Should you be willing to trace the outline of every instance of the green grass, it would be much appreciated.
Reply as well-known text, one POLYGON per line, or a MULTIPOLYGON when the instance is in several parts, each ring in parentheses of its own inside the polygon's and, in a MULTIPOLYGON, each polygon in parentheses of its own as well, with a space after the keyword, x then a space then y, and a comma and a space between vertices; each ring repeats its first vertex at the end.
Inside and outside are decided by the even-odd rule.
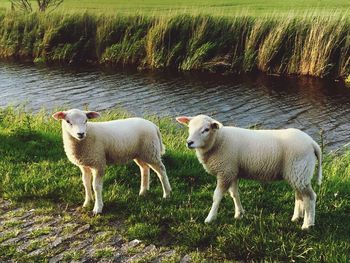
MULTIPOLYGON (((284 182, 265 184, 249 181, 240 181, 240 188, 242 203, 247 213, 243 220, 234 220, 234 207, 230 197, 226 196, 221 205, 217 221, 211 225, 205 225, 203 222, 209 210, 215 185, 215 178, 205 173, 192 151, 185 148, 184 144, 187 133, 186 129, 177 124, 171 119, 159 119, 149 118, 159 125, 167 151, 164 160, 173 190, 170 200, 163 200, 160 184, 155 175, 151 174, 151 189, 146 197, 138 197, 140 175, 136 165, 112 166, 107 169, 104 179, 104 212, 103 216, 91 217, 86 214, 81 215, 89 223, 103 229, 112 217, 123 220, 125 226, 124 235, 130 239, 136 238, 162 246, 169 246, 191 254, 196 261, 229 259, 246 261, 257 260, 278 261, 337 262, 348 262, 350 258, 350 229, 348 225, 350 210, 350 150, 338 155, 328 153, 324 158, 324 180, 321 187, 314 187, 318 196, 315 228, 308 232, 301 231, 301 222, 291 223, 294 201, 294 194, 290 187, 284 182)), ((8 108, 0 111, 0 195, 11 200, 36 203, 49 202, 68 204, 73 207, 82 205, 84 196, 80 173, 79 169, 70 163, 64 154, 59 123, 55 121, 43 113, 33 114, 8 108)), ((103 112, 103 120, 125 117, 126 113, 116 112, 103 112)), ((107 257, 110 253, 106 251, 100 254, 107 257)))
POLYGON ((36 229, 38 230, 33 230, 30 235, 31 238, 35 238, 40 236, 49 234, 52 230, 51 227, 43 227, 45 228, 36 229))

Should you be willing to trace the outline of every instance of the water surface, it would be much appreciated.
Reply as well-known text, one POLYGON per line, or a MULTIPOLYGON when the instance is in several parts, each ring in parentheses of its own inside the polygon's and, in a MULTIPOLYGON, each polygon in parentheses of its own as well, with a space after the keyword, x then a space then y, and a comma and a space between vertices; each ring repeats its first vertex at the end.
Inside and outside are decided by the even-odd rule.
POLYGON ((225 124, 246 127, 256 125, 260 128, 281 128, 292 127, 299 128, 308 133, 318 142, 320 138, 319 132, 324 129, 324 137, 327 148, 332 149, 339 148, 350 141, 350 90, 337 82, 305 78, 286 78, 267 76, 263 75, 227 77, 217 75, 197 74, 142 73, 126 71, 110 71, 84 68, 40 67, 30 64, 23 64, 4 62, 0 62, 0 107, 5 107, 10 104, 17 106, 25 103, 27 109, 36 111, 44 107, 49 111, 63 106, 74 108, 82 108, 88 105, 89 109, 98 110, 121 108, 125 109, 139 116, 154 114, 161 116, 195 115, 201 113, 211 115, 225 124))

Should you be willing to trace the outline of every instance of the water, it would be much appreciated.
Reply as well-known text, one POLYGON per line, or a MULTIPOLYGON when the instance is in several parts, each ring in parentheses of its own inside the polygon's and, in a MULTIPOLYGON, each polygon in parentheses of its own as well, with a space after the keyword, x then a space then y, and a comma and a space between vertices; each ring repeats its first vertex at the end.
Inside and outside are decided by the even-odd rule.
POLYGON ((338 83, 307 78, 284 78, 261 75, 228 77, 204 74, 190 74, 142 73, 121 71, 115 72, 85 68, 77 69, 70 69, 59 67, 40 67, 32 65, 4 62, 0 62, 0 107, 25 104, 27 109, 36 111, 44 107, 49 111, 64 105, 68 108, 82 108, 89 104, 89 109, 98 110, 121 108, 125 109, 139 116, 154 114, 161 116, 196 115, 201 113, 210 115, 227 125, 234 125, 242 127, 248 127, 255 125, 261 128, 281 128, 292 127, 299 128, 308 133, 318 142, 320 138, 320 130, 324 130, 324 139, 328 150, 339 148, 350 141, 350 88, 345 87, 338 83))

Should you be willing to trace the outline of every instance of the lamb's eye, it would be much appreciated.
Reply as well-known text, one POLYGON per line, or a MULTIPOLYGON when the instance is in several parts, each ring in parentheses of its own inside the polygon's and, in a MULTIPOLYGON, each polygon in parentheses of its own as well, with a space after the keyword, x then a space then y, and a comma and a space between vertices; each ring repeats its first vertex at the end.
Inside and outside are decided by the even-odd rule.
POLYGON ((209 128, 207 128, 203 130, 202 133, 204 133, 209 132, 209 128))
POLYGON ((65 121, 69 124, 70 124, 72 123, 68 120, 65 121))

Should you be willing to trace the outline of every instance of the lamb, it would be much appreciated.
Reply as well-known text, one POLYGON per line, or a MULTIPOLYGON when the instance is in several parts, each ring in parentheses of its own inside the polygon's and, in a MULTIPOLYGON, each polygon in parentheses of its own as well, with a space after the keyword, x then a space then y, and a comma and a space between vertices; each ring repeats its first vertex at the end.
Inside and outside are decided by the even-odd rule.
POLYGON ((53 114, 53 118, 57 120, 62 120, 62 129, 64 148, 68 159, 74 164, 79 167, 82 173, 82 178, 85 191, 85 199, 83 207, 87 207, 93 199, 91 184, 91 179, 95 197, 95 201, 93 211, 94 215, 102 212, 103 205, 102 196, 102 180, 106 166, 112 164, 123 164, 132 160, 139 166, 141 173, 141 185, 139 195, 144 195, 149 188, 149 180, 150 168, 155 171, 162 185, 163 191, 163 198, 167 198, 170 194, 171 190, 165 167, 161 160, 161 156, 165 151, 161 138, 160 132, 157 126, 153 123, 147 120, 140 118, 132 118, 103 122, 87 122, 87 120, 99 117, 99 113, 92 111, 83 111, 76 109, 72 109, 67 111, 60 111, 53 114))
POLYGON ((244 212, 240 200, 238 189, 238 182, 239 178, 265 181, 286 180, 295 191, 295 205, 292 221, 296 221, 300 218, 304 217, 302 229, 309 229, 315 222, 316 195, 311 186, 311 180, 315 169, 316 159, 318 160, 317 184, 321 184, 322 174, 322 156, 320 148, 314 140, 304 132, 293 128, 277 130, 252 130, 234 127, 224 126, 219 122, 205 115, 200 115, 193 117, 182 116, 175 119, 181 123, 189 126, 189 136, 187 140, 187 147, 195 150, 198 158, 207 172, 217 177, 217 184, 214 194, 212 207, 204 223, 210 223, 216 218, 220 202, 227 190, 233 199, 235 208, 235 219, 241 218, 244 212))

